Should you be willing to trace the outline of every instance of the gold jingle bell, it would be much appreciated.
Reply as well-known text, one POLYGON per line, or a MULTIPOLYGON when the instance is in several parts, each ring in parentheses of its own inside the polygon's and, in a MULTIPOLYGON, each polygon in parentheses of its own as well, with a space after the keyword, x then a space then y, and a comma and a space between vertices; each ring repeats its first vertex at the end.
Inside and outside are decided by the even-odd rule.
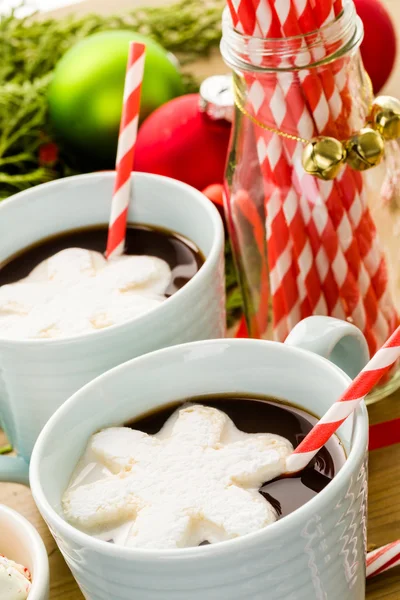
POLYGON ((400 100, 393 97, 385 96, 380 96, 373 102, 371 114, 371 123, 373 128, 377 130, 386 141, 394 140, 400 137, 400 100))
POLYGON ((379 164, 383 158, 385 149, 384 141, 380 133, 368 127, 362 129, 356 134, 351 137, 346 144, 347 156, 346 161, 354 170, 361 171, 367 170, 379 164))
POLYGON ((334 138, 328 137, 318 137, 311 140, 304 148, 302 160, 303 167, 307 173, 326 181, 334 179, 338 174, 346 158, 346 151, 344 145, 339 141, 334 138))

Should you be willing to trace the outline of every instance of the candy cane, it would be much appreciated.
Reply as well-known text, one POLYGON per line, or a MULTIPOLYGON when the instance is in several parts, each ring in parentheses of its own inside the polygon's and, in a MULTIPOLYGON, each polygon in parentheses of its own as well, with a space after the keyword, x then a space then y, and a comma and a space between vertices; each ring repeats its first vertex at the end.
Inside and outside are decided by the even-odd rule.
POLYGON ((396 566, 400 565, 400 540, 386 545, 373 551, 368 553, 366 563, 366 574, 367 578, 374 577, 396 566))

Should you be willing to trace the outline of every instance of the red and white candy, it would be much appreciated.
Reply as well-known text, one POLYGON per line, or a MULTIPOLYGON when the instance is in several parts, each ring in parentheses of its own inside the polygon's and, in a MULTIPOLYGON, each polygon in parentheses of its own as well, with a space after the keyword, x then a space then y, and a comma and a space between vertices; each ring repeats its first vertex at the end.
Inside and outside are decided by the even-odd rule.
POLYGON ((27 600, 31 587, 31 575, 28 569, 0 554, 0 598, 7 600, 27 600))
POLYGON ((400 540, 386 545, 373 551, 368 553, 366 564, 366 574, 368 578, 376 576, 396 566, 400 565, 400 540))

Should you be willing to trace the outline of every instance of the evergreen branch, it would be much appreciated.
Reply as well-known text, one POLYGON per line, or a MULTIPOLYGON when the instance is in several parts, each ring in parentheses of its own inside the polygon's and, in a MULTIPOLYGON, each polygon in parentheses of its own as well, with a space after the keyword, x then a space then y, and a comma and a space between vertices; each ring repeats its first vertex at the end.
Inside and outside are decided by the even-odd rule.
POLYGON ((39 168, 25 174, 21 173, 13 175, 9 175, 5 173, 0 172, 0 183, 2 183, 16 187, 20 190, 26 187, 30 187, 35 184, 50 181, 54 179, 54 173, 49 169, 43 168, 39 168))
POLYGON ((0 158, 0 168, 3 166, 11 164, 18 164, 24 162, 28 162, 33 160, 33 155, 30 153, 24 152, 19 154, 18 154, 4 158, 0 158))
MULTIPOLYGON (((200 4, 197 0, 183 0, 176 5, 138 9, 123 15, 105 16, 93 14, 78 18, 72 15, 62 19, 43 18, 43 15, 21 19, 16 18, 14 14, 0 17, 0 171, 0 198, 4 198, 26 187, 47 181, 50 175, 49 170, 40 169, 38 151, 41 144, 51 137, 47 120, 47 91, 55 66, 64 53, 77 42, 96 32, 117 29, 130 29, 153 38, 168 50, 177 54, 182 63, 189 62, 218 45, 221 34, 220 22, 224 0, 206 0, 200 4), (27 170, 27 164, 31 162, 32 170, 27 170), (39 180, 42 173, 43 181, 39 180)), ((77 171, 64 156, 55 169, 50 172, 54 178, 77 171)), ((192 75, 183 75, 186 92, 195 92, 198 88, 198 83, 192 75)))

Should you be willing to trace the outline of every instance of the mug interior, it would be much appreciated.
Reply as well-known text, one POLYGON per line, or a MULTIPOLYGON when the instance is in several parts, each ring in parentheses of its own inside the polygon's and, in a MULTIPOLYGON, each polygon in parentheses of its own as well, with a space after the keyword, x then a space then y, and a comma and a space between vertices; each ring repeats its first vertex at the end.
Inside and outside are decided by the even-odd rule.
MULTIPOLYGON (((181 345, 155 352, 128 362, 108 372, 82 388, 59 409, 46 425, 39 438, 32 456, 30 478, 33 495, 45 519, 56 529, 60 527, 69 535, 89 537, 66 523, 62 517, 61 499, 76 465, 91 435, 102 428, 121 425, 158 407, 196 396, 223 393, 272 396, 282 399, 320 417, 345 389, 350 380, 341 370, 317 355, 278 343, 253 340, 214 340, 181 345)), ((313 502, 318 502, 345 472, 351 470, 365 451, 368 431, 368 419, 365 407, 361 406, 339 429, 338 434, 348 456, 345 464, 330 484, 316 497, 292 514, 296 514, 313 502)), ((289 515, 268 528, 280 526, 293 515, 289 515)), ((207 551, 207 546, 196 550, 207 551)), ((92 538, 93 543, 104 544, 92 538)), ((167 552, 183 552, 187 549, 167 552)))
MULTIPOLYGON (((133 322, 135 326, 151 324, 155 311, 161 319, 163 312, 166 319, 169 311, 179 298, 185 299, 195 292, 196 286, 205 285, 205 281, 218 266, 223 252, 224 232, 222 220, 216 208, 202 193, 188 185, 170 178, 146 173, 132 173, 131 200, 128 213, 128 222, 161 227, 186 237, 197 246, 205 258, 205 262, 194 276, 166 302, 121 324, 117 324, 95 331, 96 338, 105 338, 133 322)), ((0 264, 18 252, 45 238, 67 231, 97 225, 108 225, 115 176, 114 172, 80 175, 44 184, 18 194, 0 204, 0 220, 7 221, 8 230, 13 234, 0 236, 0 264)), ((17 340, 0 339, 12 346, 30 345, 51 346, 73 342, 75 339, 84 340, 94 332, 87 332, 79 335, 60 338, 17 340)))

